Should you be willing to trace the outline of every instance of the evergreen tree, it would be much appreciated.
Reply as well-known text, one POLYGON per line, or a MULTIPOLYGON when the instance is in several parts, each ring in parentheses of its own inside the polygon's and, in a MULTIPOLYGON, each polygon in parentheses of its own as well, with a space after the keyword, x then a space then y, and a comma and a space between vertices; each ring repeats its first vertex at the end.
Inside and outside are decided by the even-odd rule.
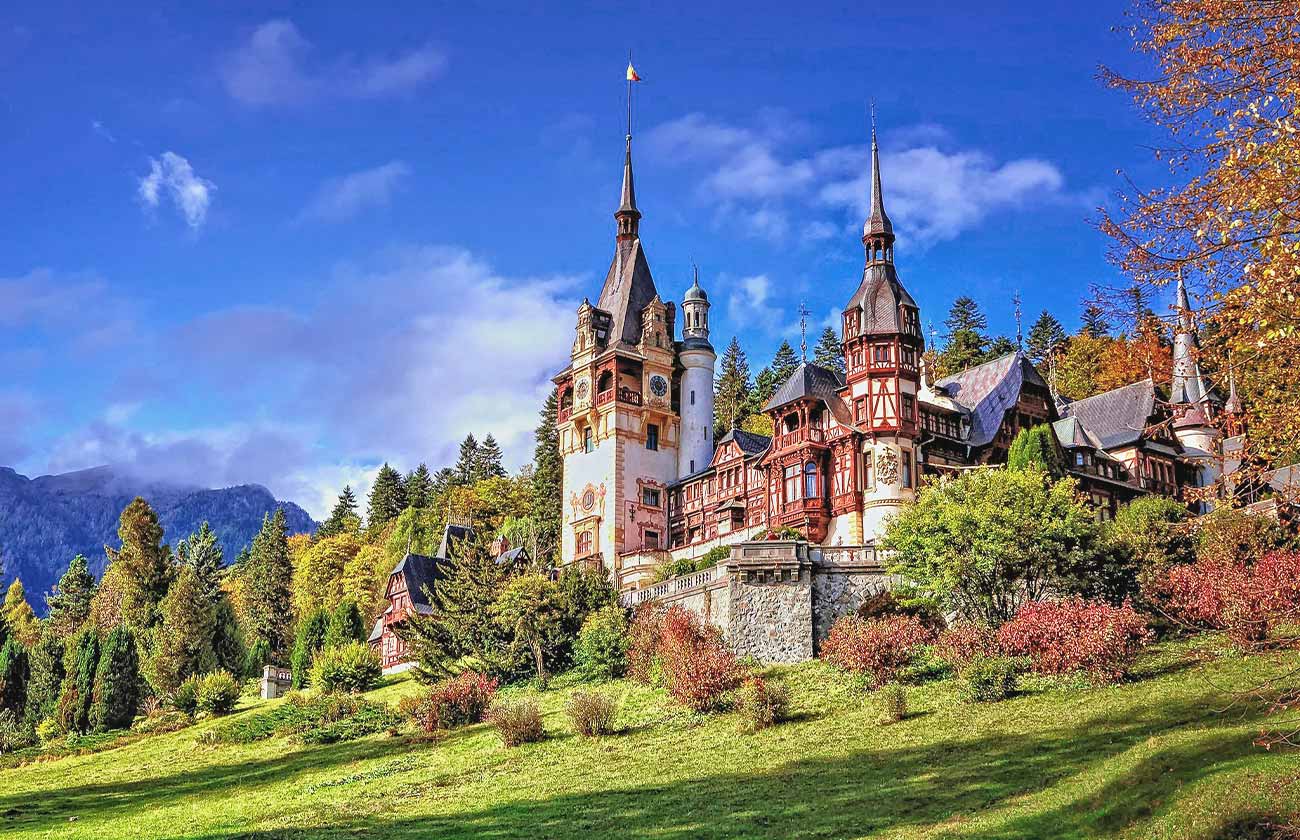
POLYGON ((453 469, 457 484, 468 485, 477 480, 477 466, 480 462, 479 445, 473 434, 468 434, 460 445, 457 461, 453 469))
POLYGON ((779 347, 770 366, 778 384, 784 383, 794 372, 799 365, 799 360, 788 341, 783 341, 779 347))
POLYGON ((120 626, 111 631, 105 640, 97 665, 93 688, 89 722, 92 729, 99 731, 128 727, 135 715, 140 699, 140 676, 135 639, 128 628, 120 626))
POLYGON ((330 616, 328 627, 324 639, 324 647, 338 647, 353 642, 362 642, 366 640, 367 631, 361 614, 356 604, 348 600, 340 603, 330 616))
POLYGON ((1014 352, 1018 349, 1016 343, 1008 337, 1004 336, 998 336, 991 341, 981 361, 988 362, 1014 352))
POLYGON ((1037 365, 1043 364, 1051 353, 1063 352, 1067 336, 1062 324, 1045 308, 1031 328, 1026 341, 1026 356, 1037 365))
POLYGON ((150 630, 157 625, 161 614, 160 606, 173 577, 170 548, 162 542, 163 530, 154 511, 143 498, 137 497, 122 511, 118 533, 122 548, 116 552, 110 550, 110 560, 120 575, 121 617, 124 624, 138 633, 150 630))
POLYGON ((1065 476, 1065 464, 1064 457, 1052 428, 1049 424, 1041 424, 1032 428, 1021 429, 1009 448, 1007 467, 1014 470, 1022 470, 1034 467, 1055 477, 1065 476))
POLYGON ((86 732, 89 727, 89 713, 93 695, 94 678, 97 670, 100 651, 99 637, 95 629, 87 627, 80 632, 69 647, 65 667, 66 675, 58 706, 58 716, 63 729, 69 732, 86 732))
POLYGON ((380 468, 372 486, 369 501, 367 527, 376 532, 402 512, 407 507, 405 491, 401 475, 386 462, 380 468))
POLYGON ((987 327, 987 319, 973 299, 963 295, 955 300, 944 323, 948 330, 946 335, 947 343, 937 358, 936 373, 938 377, 949 376, 986 361, 990 342, 984 331, 987 327))
POLYGON ((246 562, 249 587, 249 631, 254 638, 265 640, 268 644, 273 661, 282 662, 287 658, 291 642, 292 620, 292 565, 289 554, 287 527, 283 511, 277 508, 273 515, 265 516, 262 528, 254 540, 250 554, 246 562))
POLYGON ((246 653, 242 632, 239 626, 235 609, 231 599, 223 592, 216 604, 214 612, 214 632, 212 645, 217 667, 233 674, 243 673, 245 665, 246 653))
POLYGON ((987 318, 974 299, 966 295, 962 295, 955 299, 944 322, 948 330, 947 337, 950 341, 956 333, 964 331, 973 332, 982 335, 988 326, 987 318))
POLYGON ((766 404, 771 398, 781 383, 771 369, 765 366, 756 377, 752 393, 753 397, 750 408, 752 412, 761 412, 766 404))
POLYGON ((434 473, 432 484, 432 495, 433 499, 438 499, 444 496, 449 489, 457 484, 457 474, 451 467, 442 467, 434 473))
POLYGON ((559 439, 557 425, 558 391, 553 387, 540 413, 540 420, 535 432, 535 446, 531 487, 532 496, 530 509, 536 528, 538 552, 534 559, 541 564, 554 565, 558 551, 563 519, 563 463, 559 448, 559 439))
POLYGON ((725 350, 721 363, 721 373, 715 386, 715 439, 742 423, 748 413, 751 403, 751 389, 749 368, 746 356, 737 339, 733 337, 725 350))
POLYGON ((215 605, 221 593, 221 575, 224 568, 224 554, 222 545, 206 521, 201 524, 198 531, 180 542, 177 547, 177 558, 183 566, 194 568, 203 598, 210 604, 215 605))
POLYGON ((822 367, 837 371, 842 374, 846 371, 842 345, 834 328, 828 326, 823 331, 814 352, 814 363, 822 367))
POLYGON ((30 676, 27 687, 26 718, 33 726, 56 714, 61 686, 66 675, 64 667, 65 646, 63 637, 47 626, 43 631, 37 643, 29 652, 30 676))
POLYGON ((19 579, 15 578, 8 589, 2 608, 5 620, 11 634, 26 647, 33 647, 40 636, 40 625, 32 608, 26 599, 24 587, 19 579))
POLYGON ((26 701, 28 680, 30 676, 27 649, 16 637, 11 636, 0 647, 0 712, 6 711, 11 712, 17 717, 22 717, 26 701))
POLYGON ((497 477, 505 477, 507 473, 502 464, 503 453, 493 435, 488 434, 479 449, 475 474, 475 481, 497 477))
POLYGON ((1104 310, 1098 305, 1093 302, 1085 305, 1082 315, 1082 322, 1081 333, 1095 339, 1108 337, 1111 327, 1105 316, 1104 310))
POLYGON ((343 533, 356 531, 359 525, 358 502, 350 485, 345 485, 343 492, 339 495, 335 505, 329 517, 317 530, 315 537, 320 538, 325 538, 343 533))
POLYGON ((306 616, 299 624, 290 661, 292 676, 292 686, 296 689, 302 689, 308 685, 310 666, 315 655, 325 644, 325 639, 330 623, 330 615, 325 609, 317 609, 306 616))
POLYGON ((149 682, 158 694, 172 693, 188 676, 205 673, 215 669, 217 664, 214 646, 216 623, 215 606, 209 601, 198 573, 193 567, 184 565, 162 604, 163 623, 159 630, 158 640, 149 662, 149 682))
POLYGON ((408 474, 405 481, 407 503, 409 507, 422 508, 429 506, 433 501, 433 490, 432 479, 429 469, 426 464, 420 463, 416 469, 408 474))

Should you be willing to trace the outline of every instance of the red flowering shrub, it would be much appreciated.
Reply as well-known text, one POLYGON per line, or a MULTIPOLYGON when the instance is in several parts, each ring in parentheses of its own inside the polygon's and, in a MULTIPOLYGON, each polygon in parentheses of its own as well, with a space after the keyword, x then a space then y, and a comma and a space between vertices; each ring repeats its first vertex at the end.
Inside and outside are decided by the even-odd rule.
POLYGON ((726 648, 720 631, 715 627, 703 625, 695 615, 678 606, 673 606, 663 613, 660 623, 659 657, 670 697, 696 711, 708 711, 717 707, 725 693, 737 686, 743 674, 734 654, 726 648))
POLYGON ((877 688, 895 679, 898 673, 912 660, 918 649, 932 639, 932 634, 916 616, 898 615, 868 620, 852 615, 846 615, 836 620, 821 647, 821 658, 846 671, 867 676, 870 680, 872 688, 877 688))
POLYGON ((399 703, 399 712, 410 718, 424 731, 431 732, 440 729, 450 729, 483 721, 498 686, 498 681, 472 671, 466 671, 453 678, 438 682, 425 693, 403 698, 399 703))
POLYGON ((1138 653, 1153 635, 1143 618, 1127 603, 1120 607, 1075 598, 1062 601, 1038 601, 1025 604, 998 632, 998 642, 1006 653, 1030 657, 1035 671, 1051 674, 1085 671, 1097 681, 1113 681, 1122 677, 1138 653))
POLYGON ((644 684, 650 684, 654 679, 655 669, 658 662, 661 633, 661 626, 665 611, 656 603, 647 603, 637 608, 628 630, 628 647, 626 658, 628 676, 635 680, 644 684))
POLYGON ((1300 552, 1276 551, 1267 554, 1252 566, 1208 558, 1175 567, 1168 571, 1157 587, 1164 606, 1175 618, 1191 623, 1224 630, 1231 642, 1239 648, 1246 649, 1265 641, 1276 624, 1296 621, 1300 616, 1300 552))
POLYGON ((951 666, 955 670, 960 671, 976 659, 995 657, 1000 653, 996 631, 983 625, 975 624, 965 624, 941 632, 936 640, 935 652, 939 659, 951 666))

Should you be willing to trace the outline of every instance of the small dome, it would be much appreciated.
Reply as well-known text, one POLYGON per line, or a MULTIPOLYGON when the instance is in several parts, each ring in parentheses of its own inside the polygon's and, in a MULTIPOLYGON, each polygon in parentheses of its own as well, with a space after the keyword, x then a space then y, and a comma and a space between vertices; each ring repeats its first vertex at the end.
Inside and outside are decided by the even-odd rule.
POLYGON ((692 286, 685 292, 684 300, 689 301, 698 300, 707 302, 708 298, 706 293, 700 286, 697 278, 692 286))

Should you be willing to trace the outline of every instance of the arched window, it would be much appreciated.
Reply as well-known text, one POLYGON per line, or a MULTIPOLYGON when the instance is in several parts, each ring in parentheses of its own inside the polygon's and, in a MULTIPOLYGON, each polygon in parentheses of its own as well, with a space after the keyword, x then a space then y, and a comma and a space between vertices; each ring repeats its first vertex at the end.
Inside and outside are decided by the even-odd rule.
POLYGON ((572 408, 573 400, 573 391, 566 389, 562 394, 560 400, 560 409, 568 409, 572 408))
POLYGON ((816 464, 810 460, 804 467, 804 499, 815 499, 819 497, 818 488, 818 481, 816 464))

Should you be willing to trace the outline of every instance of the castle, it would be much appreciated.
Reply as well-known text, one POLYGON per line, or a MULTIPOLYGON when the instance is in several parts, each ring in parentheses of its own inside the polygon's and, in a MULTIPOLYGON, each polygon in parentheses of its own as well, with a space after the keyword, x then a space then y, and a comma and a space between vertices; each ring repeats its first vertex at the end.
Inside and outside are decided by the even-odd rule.
POLYGON ((560 562, 600 564, 621 590, 632 592, 652 584, 657 568, 672 560, 698 557, 715 546, 739 544, 773 531, 797 530, 819 556, 875 557, 871 547, 891 515, 914 500, 921 476, 1003 462, 1019 430, 1050 422, 1066 455, 1068 469, 1103 518, 1143 492, 1178 496, 1184 487, 1209 487, 1220 476, 1223 442, 1217 418, 1241 410, 1234 391, 1222 401, 1200 373, 1195 323, 1187 292, 1179 281, 1173 383, 1166 387, 1149 379, 1075 402, 1058 399, 1036 367, 1019 350, 936 382, 926 372, 920 310, 896 271, 893 227, 885 208, 878 147, 872 130, 870 212, 863 227, 864 269, 842 312, 842 341, 846 374, 805 362, 777 389, 763 409, 774 425, 772 438, 737 429, 712 439, 715 352, 710 341, 709 300, 696 275, 681 304, 681 338, 676 305, 660 298, 643 245, 634 187, 631 134, 627 136, 614 254, 597 302, 582 301, 569 365, 554 378, 559 394, 558 418, 565 506, 560 562))

